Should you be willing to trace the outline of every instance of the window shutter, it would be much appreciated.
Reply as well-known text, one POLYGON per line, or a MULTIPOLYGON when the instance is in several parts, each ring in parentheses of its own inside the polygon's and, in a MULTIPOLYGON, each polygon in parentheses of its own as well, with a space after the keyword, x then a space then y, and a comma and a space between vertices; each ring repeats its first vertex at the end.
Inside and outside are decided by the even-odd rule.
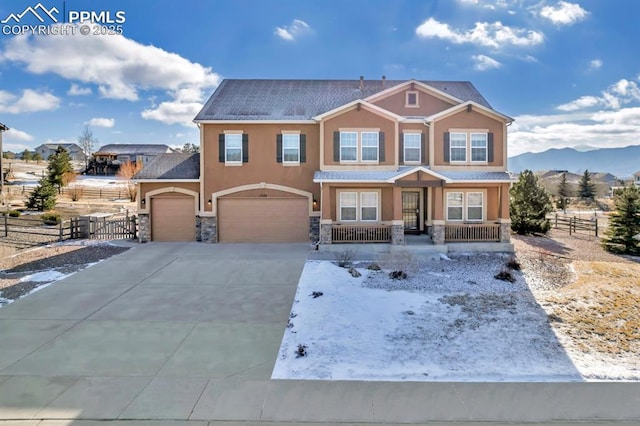
POLYGON ((421 133, 421 162, 422 164, 426 164, 427 163, 426 158, 426 137, 425 133, 421 133))
POLYGON ((277 163, 282 163, 283 159, 282 154, 282 143, 283 145, 282 138, 282 134, 277 134, 276 137, 276 159, 277 163))
POLYGON ((444 136, 443 146, 444 156, 444 162, 450 162, 450 133, 445 131, 444 136))
POLYGON ((305 163, 306 161, 306 135, 304 134, 300 134, 300 163, 305 163))
POLYGON ((340 134, 339 130, 334 132, 333 145, 334 150, 333 154, 333 158, 334 162, 339 162, 340 160, 340 134))
POLYGON ((379 162, 385 162, 385 136, 384 132, 379 132, 379 151, 378 155, 380 157, 378 158, 379 162))
POLYGON ((490 163, 494 161, 494 134, 492 133, 488 133, 487 138, 487 161, 490 163))
POLYGON ((248 134, 243 134, 242 137, 242 162, 244 163, 248 163, 249 158, 248 154, 248 134))
POLYGON ((404 163, 404 134, 401 132, 400 131, 399 138, 399 163, 402 164, 404 163))
POLYGON ((219 162, 224 163, 225 161, 225 135, 223 134, 219 134, 219 162))

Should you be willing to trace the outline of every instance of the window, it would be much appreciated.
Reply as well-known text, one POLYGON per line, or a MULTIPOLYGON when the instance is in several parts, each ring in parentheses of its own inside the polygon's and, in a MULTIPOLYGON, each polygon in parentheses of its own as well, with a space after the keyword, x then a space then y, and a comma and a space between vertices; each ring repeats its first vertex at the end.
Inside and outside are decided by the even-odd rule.
POLYGON ((300 134, 282 134, 282 158, 284 163, 300 163, 300 134))
POLYGON ((421 141, 422 135, 419 133, 403 133, 404 154, 404 162, 421 162, 421 141))
POLYGON ((361 144, 362 156, 361 154, 362 161, 378 162, 378 149, 379 145, 378 136, 379 136, 378 132, 361 132, 361 144))
POLYGON ((354 162, 357 161, 357 132, 340 132, 340 161, 354 162))
POLYGON ((447 195, 447 220, 452 221, 463 221, 463 193, 459 192, 448 192, 447 195))
POLYGON ((242 134, 224 134, 225 142, 225 163, 242 163, 242 134))
POLYGON ((406 92, 406 107, 417 107, 419 106, 418 97, 418 92, 416 91, 410 91, 406 92))
POLYGON ((482 221, 483 217, 483 193, 479 192, 468 192, 467 195, 467 221, 482 221))
POLYGON ((471 133, 471 162, 487 162, 487 133, 471 133))
POLYGON ((466 133, 450 133, 450 162, 466 162, 466 143, 467 145, 466 137, 466 133))
POLYGON ((340 221, 357 221, 357 192, 341 192, 340 195, 340 221))
POLYGON ((360 192, 360 207, 361 215, 360 217, 361 221, 378 221, 378 192, 360 192))

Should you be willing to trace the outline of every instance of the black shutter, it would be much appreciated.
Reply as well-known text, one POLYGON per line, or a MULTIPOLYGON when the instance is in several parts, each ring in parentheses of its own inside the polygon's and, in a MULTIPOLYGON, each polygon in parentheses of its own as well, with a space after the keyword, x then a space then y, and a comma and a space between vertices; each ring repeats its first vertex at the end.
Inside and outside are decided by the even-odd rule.
POLYGON ((219 134, 219 162, 225 163, 225 135, 223 134, 219 134))
POLYGON ((283 161, 282 146, 282 134, 277 134, 276 137, 276 159, 277 163, 282 163, 283 161))
POLYGON ((400 131, 399 138, 399 163, 402 164, 404 163, 404 134, 401 132, 400 131))
POLYGON ((340 132, 338 131, 334 131, 333 144, 333 150, 334 148, 333 157, 334 162, 339 162, 340 160, 340 132))
POLYGON ((450 162, 450 133, 445 131, 444 136, 443 144, 444 158, 444 162, 450 162))
POLYGON ((487 138, 487 161, 491 163, 492 162, 494 161, 494 134, 492 133, 488 133, 487 138))
POLYGON ((385 136, 384 132, 379 132, 379 157, 378 161, 381 162, 385 162, 385 136))
POLYGON ((248 163, 249 159, 248 136, 248 134, 243 134, 242 137, 242 162, 244 163, 248 163))
POLYGON ((306 135, 301 133, 300 138, 300 163, 305 163, 306 161, 306 135))

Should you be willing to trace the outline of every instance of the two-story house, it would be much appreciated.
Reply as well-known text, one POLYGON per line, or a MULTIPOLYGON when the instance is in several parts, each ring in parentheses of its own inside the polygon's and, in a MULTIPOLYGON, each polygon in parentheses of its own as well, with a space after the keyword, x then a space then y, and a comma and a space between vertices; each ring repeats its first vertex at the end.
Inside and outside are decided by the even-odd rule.
POLYGON ((118 171, 121 165, 128 162, 137 163, 143 166, 147 164, 157 156, 161 154, 173 152, 171 148, 164 144, 109 144, 101 147, 93 154, 93 158, 87 170, 87 173, 101 175, 115 175, 118 171))
MULTIPOLYGON (((155 223, 168 223, 163 217, 174 213, 153 211, 153 198, 160 197, 182 199, 180 209, 194 217, 194 230, 183 238, 210 242, 300 242, 318 240, 322 245, 341 242, 385 242, 403 245, 406 234, 430 235, 423 240, 437 245, 462 241, 509 242, 509 187, 513 180, 507 172, 507 126, 513 119, 494 110, 470 82, 450 81, 417 81, 361 80, 224 80, 193 121, 200 127, 201 141, 199 191, 186 188, 194 182, 166 181, 147 179, 140 183, 141 221, 151 230, 155 223)), ((149 230, 142 238, 152 238, 149 230)))

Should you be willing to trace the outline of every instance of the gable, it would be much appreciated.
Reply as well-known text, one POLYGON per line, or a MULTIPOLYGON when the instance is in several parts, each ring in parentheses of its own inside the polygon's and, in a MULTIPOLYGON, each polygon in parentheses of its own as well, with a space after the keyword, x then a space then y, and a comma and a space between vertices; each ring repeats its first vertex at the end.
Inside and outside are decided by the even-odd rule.
POLYGON ((440 96, 433 92, 429 92, 419 85, 405 85, 402 89, 377 100, 372 102, 375 105, 400 115, 407 117, 424 117, 429 116, 450 108, 457 104, 453 100, 440 96), (410 105, 408 102, 411 95, 415 98, 416 105, 410 105))

